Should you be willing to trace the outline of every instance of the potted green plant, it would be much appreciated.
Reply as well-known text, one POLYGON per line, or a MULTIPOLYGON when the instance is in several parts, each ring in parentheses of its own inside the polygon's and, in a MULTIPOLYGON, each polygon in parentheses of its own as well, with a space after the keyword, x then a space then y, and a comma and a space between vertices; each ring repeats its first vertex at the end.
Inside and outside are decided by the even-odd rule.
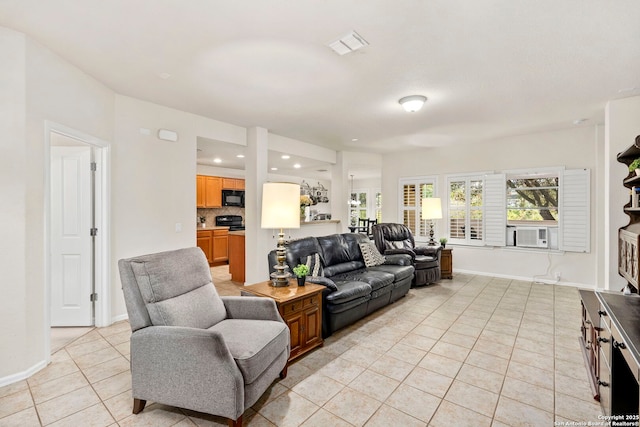
POLYGON ((439 241, 443 249, 446 247, 446 244, 448 240, 446 237, 443 237, 439 239, 439 241))
POLYGON ((298 286, 304 286, 306 277, 309 272, 309 268, 304 264, 298 264, 297 266, 293 268, 293 273, 295 274, 297 278, 298 286))
POLYGON ((638 158, 634 160, 633 161, 629 166, 629 170, 630 172, 634 172, 637 174, 635 175, 640 175, 640 158, 638 158))

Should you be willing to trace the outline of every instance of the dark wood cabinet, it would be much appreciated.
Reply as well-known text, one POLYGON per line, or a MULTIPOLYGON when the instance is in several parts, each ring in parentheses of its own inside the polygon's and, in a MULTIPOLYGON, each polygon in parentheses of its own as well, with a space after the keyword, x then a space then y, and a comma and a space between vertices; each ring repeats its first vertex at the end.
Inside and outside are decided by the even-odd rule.
POLYGON ((441 254, 440 264, 441 270, 441 278, 446 279, 452 279, 453 275, 452 274, 452 248, 443 248, 441 254))
MULTIPOLYGON (((629 171, 628 175, 623 182, 624 187, 628 189, 630 195, 628 203, 623 207, 624 211, 629 217, 629 224, 619 229, 618 234, 618 273, 626 279, 632 292, 638 292, 639 282, 639 275, 638 268, 640 253, 640 176, 634 171, 629 171)), ((640 158, 640 135, 636 137, 634 144, 622 152, 618 154, 617 160, 628 167, 634 160, 640 158)))

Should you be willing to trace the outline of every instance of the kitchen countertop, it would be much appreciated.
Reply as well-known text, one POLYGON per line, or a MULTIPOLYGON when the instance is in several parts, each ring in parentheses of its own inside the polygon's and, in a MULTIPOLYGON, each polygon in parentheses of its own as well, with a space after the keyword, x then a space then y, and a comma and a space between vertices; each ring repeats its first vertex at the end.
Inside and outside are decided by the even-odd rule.
POLYGON ((229 231, 229 235, 241 236, 245 236, 245 231, 243 230, 235 230, 233 231, 229 231))
POLYGON ((340 220, 317 220, 313 221, 301 221, 300 225, 308 225, 321 224, 336 223, 340 223, 340 220))
POLYGON ((214 230, 227 229, 228 231, 229 227, 227 226, 210 226, 202 227, 198 226, 197 229, 197 230, 201 231, 214 230))

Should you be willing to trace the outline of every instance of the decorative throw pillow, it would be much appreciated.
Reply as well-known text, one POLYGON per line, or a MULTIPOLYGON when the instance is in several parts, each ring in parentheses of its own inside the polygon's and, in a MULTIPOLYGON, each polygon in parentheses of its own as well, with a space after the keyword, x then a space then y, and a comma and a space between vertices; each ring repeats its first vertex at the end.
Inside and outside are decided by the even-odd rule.
POLYGON ((300 259, 300 263, 305 264, 309 269, 308 276, 324 276, 323 268, 322 263, 320 257, 318 253, 315 253, 300 259))
POLYGON ((370 241, 368 242, 359 243, 359 244, 363 257, 366 267, 370 267, 380 265, 385 262, 385 256, 381 255, 374 243, 370 241))

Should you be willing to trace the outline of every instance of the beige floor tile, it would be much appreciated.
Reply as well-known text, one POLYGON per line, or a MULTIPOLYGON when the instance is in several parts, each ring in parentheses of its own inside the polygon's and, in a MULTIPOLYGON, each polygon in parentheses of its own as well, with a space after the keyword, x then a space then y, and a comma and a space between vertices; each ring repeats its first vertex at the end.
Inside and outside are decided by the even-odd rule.
POLYGON ((549 390, 553 390, 554 384, 554 376, 553 372, 541 369, 528 365, 522 364, 514 361, 510 361, 506 376, 514 378, 549 390))
POLYGON ((67 352, 71 355, 72 359, 82 355, 106 349, 111 347, 109 343, 103 338, 95 340, 85 343, 73 345, 66 347, 67 352))
POLYGON ((441 374, 453 378, 456 376, 463 363, 459 361, 449 357, 430 352, 422 359, 418 366, 441 374))
POLYGON ((0 399, 0 418, 19 412, 30 407, 34 406, 34 403, 31 394, 28 390, 23 389, 14 393, 5 396, 0 399))
POLYGON ((425 422, 412 417, 394 408, 387 405, 382 405, 374 415, 369 419, 365 425, 367 427, 387 427, 392 426, 415 427, 425 427, 425 422))
POLYGON ((284 393, 260 409, 259 413, 267 419, 278 426, 298 426, 319 409, 319 407, 296 393, 290 391, 284 393))
POLYGON ((186 417, 180 409, 173 407, 154 403, 147 406, 141 413, 133 415, 133 414, 119 421, 118 424, 121 427, 167 427, 175 425, 186 417))
POLYGON ((506 373, 509 363, 508 359, 481 352, 482 351, 472 350, 469 355, 465 361, 465 363, 469 364, 504 375, 506 373))
POLYGON ((501 395, 509 398, 535 407, 551 413, 554 413, 554 396, 549 389, 544 388, 507 376, 505 379, 501 394, 501 395))
POLYGON ((322 406, 345 387, 342 383, 320 374, 312 374, 294 386, 291 390, 300 395, 318 406, 322 406))
POLYGON ((471 336, 462 334, 455 332, 449 330, 442 336, 440 340, 444 342, 460 346, 466 348, 470 349, 474 346, 476 341, 476 337, 471 336))
MULTIPOLYGON (((417 365, 420 361, 426 354, 428 350, 421 349, 411 345, 405 344, 401 341, 401 342, 397 344, 388 351, 387 350, 386 355, 413 365, 417 365)), ((432 342, 428 347, 430 349, 436 341, 418 336, 420 340, 421 339, 428 340, 432 342)))
POLYGON ((519 363, 528 365, 532 366, 549 371, 554 371, 554 357, 550 355, 543 355, 518 348, 514 348, 512 353, 511 360, 519 363))
POLYGON ((280 395, 290 390, 276 381, 268 388, 252 407, 254 410, 258 411, 260 408, 276 398, 280 395))
POLYGON ((279 380, 279 384, 280 384, 288 388, 291 388, 301 381, 314 373, 315 372, 302 364, 294 363, 288 366, 287 375, 285 379, 279 380))
POLYGON ((418 367, 417 366, 405 380, 404 384, 414 387, 434 395, 435 396, 442 398, 446 393, 453 380, 452 378, 418 367))
MULTIPOLYGON (((562 373, 555 371, 555 390, 558 392, 591 402, 594 398, 586 373, 584 379, 576 379, 562 374, 562 373)), ((584 371, 586 372, 586 366, 584 371)))
POLYGON ((588 401, 580 399, 558 392, 555 392, 555 411, 556 415, 570 418, 580 417, 582 421, 588 421, 597 422, 602 414, 601 408, 598 402, 594 400, 588 401))
POLYGON ((345 385, 347 385, 366 369, 345 359, 339 358, 334 361, 326 365, 319 370, 318 373, 333 379, 345 385))
POLYGON ((504 375, 500 374, 468 364, 464 364, 457 375, 455 379, 495 393, 500 393, 504 380, 504 375))
POLYGON ((482 427, 491 425, 492 419, 488 417, 468 409, 444 400, 438 408, 429 425, 435 427, 466 426, 482 427))
POLYGON ((95 391, 102 400, 108 399, 132 388, 131 372, 127 370, 120 373, 97 382, 93 383, 92 385, 95 391))
POLYGON ((377 373, 371 370, 366 370, 349 384, 349 388, 353 389, 369 396, 379 401, 384 402, 389 395, 396 389, 400 382, 383 375, 377 373))
POLYGON ((16 393, 20 391, 28 390, 29 386, 26 380, 24 380, 2 387, 0 387, 0 398, 4 397, 8 395, 16 393))
POLYGON ((526 350, 544 355, 554 354, 554 345, 552 341, 548 339, 545 342, 532 340, 524 337, 519 334, 516 340, 514 347, 519 348, 526 350))
POLYGON ((362 345, 358 345, 343 353, 340 357, 364 368, 368 367, 372 364, 384 354, 384 352, 382 349, 378 349, 367 347, 362 345))
POLYGON ((331 399, 328 403, 324 405, 324 409, 352 424, 356 426, 363 426, 368 419, 375 413, 382 403, 362 393, 347 387, 331 399))
POLYGON ((463 335, 465 335, 473 338, 477 338, 481 333, 483 329, 479 326, 474 326, 466 324, 455 322, 447 331, 463 335))
POLYGON ((440 339, 442 335, 446 332, 446 328, 438 328, 437 326, 433 326, 428 323, 430 319, 428 317, 422 324, 415 327, 411 332, 411 333, 436 340, 440 339))
POLYGON ((303 427, 352 427, 352 424, 351 424, 331 413, 321 408, 317 411, 303 423, 300 425, 303 427))
POLYGON ((43 424, 47 425, 87 408, 94 405, 98 404, 100 401, 99 397, 93 391, 89 385, 84 387, 49 400, 35 406, 43 424))
POLYGON ((79 368, 83 370, 92 366, 94 366, 108 361, 120 357, 121 355, 116 349, 110 346, 110 347, 97 351, 89 353, 73 358, 79 368))
POLYGON ((498 332, 486 329, 482 333, 478 339, 481 340, 489 340, 512 348, 515 342, 516 334, 509 334, 505 332, 498 332))
POLYGON ((385 354, 372 364, 368 369, 398 381, 402 381, 411 371, 415 366, 415 365, 394 358, 386 354, 385 354))
POLYGON ((502 422, 510 426, 519 427, 542 426, 552 426, 554 421, 553 414, 523 403, 501 396, 498 403, 494 417, 495 420, 502 422))
POLYGON ((41 425, 36 411, 34 406, 19 411, 0 419, 0 426, 5 427, 38 427, 41 425))
POLYGON ((473 349, 484 353, 499 357, 506 359, 510 359, 513 347, 509 345, 506 345, 494 342, 492 340, 487 338, 479 337, 474 346, 473 349))
POLYGON ((31 387, 31 393, 36 404, 38 404, 51 399, 89 385, 89 384, 82 373, 78 371, 57 379, 31 387))
POLYGON ((33 386, 59 378, 80 370, 72 359, 68 359, 58 362, 53 362, 43 369, 27 379, 28 385, 33 386))
POLYGON ((495 393, 456 380, 452 384, 444 398, 446 401, 451 402, 489 417, 492 417, 498 400, 499 395, 495 393))
POLYGON ((431 348, 430 353, 437 354, 443 356, 462 362, 466 359, 471 349, 457 345, 448 343, 447 342, 439 341, 431 348))
POLYGON ((133 400, 131 390, 127 391, 104 401, 104 404, 116 421, 126 418, 132 414, 133 406, 133 400))
POLYGON ((104 337, 119 333, 126 331, 131 331, 130 324, 126 321, 121 321, 107 327, 102 328, 98 328, 97 331, 104 337))
POLYGON ((102 403, 100 403, 83 410, 82 410, 49 425, 52 427, 75 427, 79 426, 88 427, 107 427, 114 423, 114 419, 102 403))
POLYGON ((486 325, 484 329, 487 330, 504 333, 511 335, 517 335, 519 327, 519 323, 505 323, 494 321, 489 321, 486 325))
POLYGON ((129 342, 131 335, 131 331, 132 330, 128 329, 127 330, 117 333, 105 336, 105 339, 113 346, 126 342, 129 342))
POLYGON ((585 379, 587 370, 584 363, 574 363, 564 360, 559 359, 555 361, 555 367, 556 371, 564 375, 580 380, 585 379))
POLYGON ((118 357, 83 370, 84 373, 90 383, 95 383, 118 374, 126 371, 130 369, 130 362, 125 358, 119 355, 118 357))

